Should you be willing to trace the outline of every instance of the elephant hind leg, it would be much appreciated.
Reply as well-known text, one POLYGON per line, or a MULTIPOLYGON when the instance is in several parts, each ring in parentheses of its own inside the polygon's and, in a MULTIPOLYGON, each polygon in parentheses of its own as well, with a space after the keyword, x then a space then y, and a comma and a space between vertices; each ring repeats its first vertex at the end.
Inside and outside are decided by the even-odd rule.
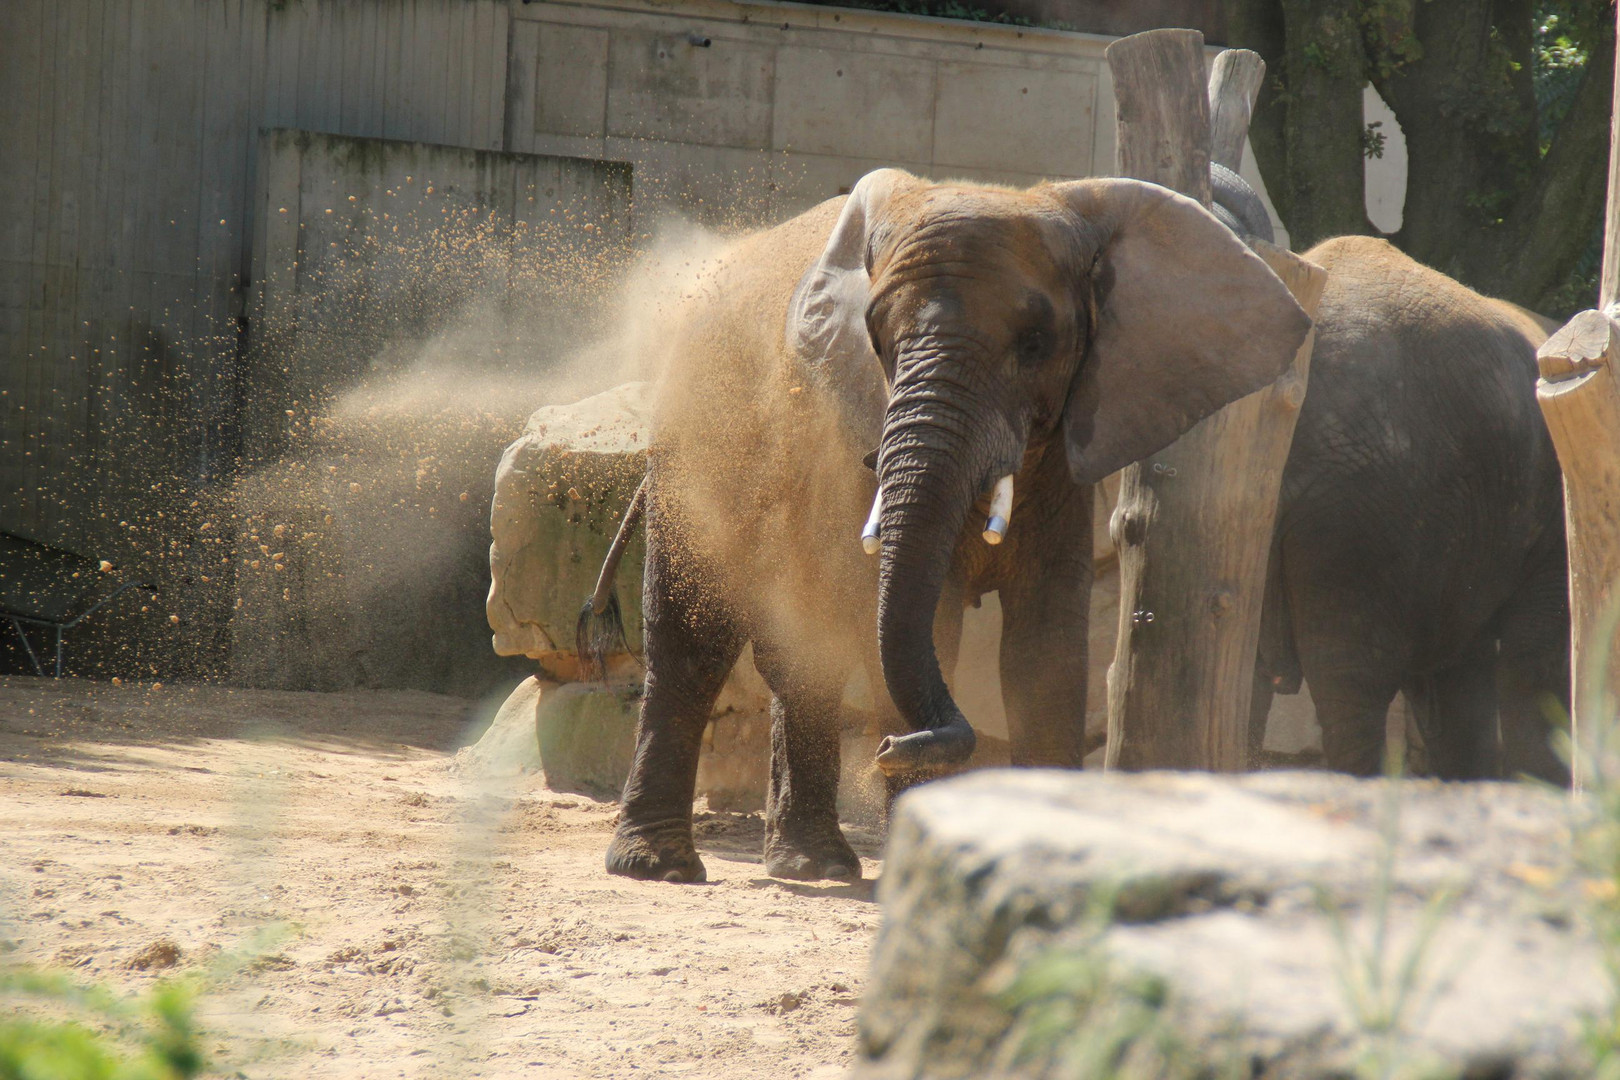
POLYGON ((844 673, 832 673, 794 659, 786 649, 756 639, 754 646, 754 664, 773 693, 770 772, 766 811, 765 866, 772 877, 802 880, 858 880, 861 876, 861 863, 840 829, 836 804, 840 770, 840 716, 844 673))
POLYGON ((1558 731, 1568 732, 1570 707, 1569 627, 1567 569, 1563 559, 1554 557, 1504 608, 1497 671, 1504 777, 1526 775, 1565 787, 1570 783, 1570 768, 1552 743, 1558 731))
POLYGON ((1559 731, 1568 732, 1569 704, 1569 668, 1567 652, 1508 655, 1505 649, 1498 663, 1497 685, 1499 698, 1502 747, 1502 775, 1508 779, 1527 776, 1559 786, 1569 786, 1571 779, 1569 764, 1560 755, 1553 740, 1559 731))
POLYGON ((1394 676, 1376 678, 1313 673, 1307 668, 1305 679, 1310 686, 1322 732, 1324 759, 1328 768, 1361 776, 1379 776, 1385 768, 1385 718, 1399 686, 1394 676))
POLYGON ((696 851, 692 831, 692 807, 702 736, 716 700, 746 640, 730 610, 685 566, 671 567, 669 539, 653 519, 649 524, 643 608, 647 681, 639 718, 635 753, 621 801, 621 817, 605 857, 608 873, 643 879, 685 882, 706 881, 706 871, 696 851))
POLYGON ((1477 644, 1461 661, 1425 677, 1408 691, 1424 741, 1425 751, 1430 770, 1438 779, 1465 780, 1496 778, 1500 773, 1494 638, 1477 644))

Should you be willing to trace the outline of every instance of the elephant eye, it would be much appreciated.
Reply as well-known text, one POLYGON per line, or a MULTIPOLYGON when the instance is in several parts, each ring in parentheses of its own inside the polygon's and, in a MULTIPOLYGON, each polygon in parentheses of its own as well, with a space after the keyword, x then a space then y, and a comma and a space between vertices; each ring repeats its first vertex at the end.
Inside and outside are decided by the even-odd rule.
POLYGON ((1021 369, 1027 369, 1040 365, 1047 357, 1050 351, 1047 336, 1041 328, 1027 328, 1018 335, 1015 346, 1015 352, 1018 364, 1021 369))

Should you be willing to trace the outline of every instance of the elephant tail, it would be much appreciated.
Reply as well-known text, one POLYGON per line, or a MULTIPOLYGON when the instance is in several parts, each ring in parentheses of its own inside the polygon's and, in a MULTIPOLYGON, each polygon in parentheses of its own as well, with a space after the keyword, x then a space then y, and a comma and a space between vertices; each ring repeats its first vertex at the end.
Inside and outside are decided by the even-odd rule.
POLYGON ((644 476, 633 495, 605 558, 593 594, 583 604, 576 626, 576 654, 584 680, 606 679, 608 653, 616 647, 629 651, 619 599, 613 583, 618 567, 635 528, 644 514, 649 480, 644 476))

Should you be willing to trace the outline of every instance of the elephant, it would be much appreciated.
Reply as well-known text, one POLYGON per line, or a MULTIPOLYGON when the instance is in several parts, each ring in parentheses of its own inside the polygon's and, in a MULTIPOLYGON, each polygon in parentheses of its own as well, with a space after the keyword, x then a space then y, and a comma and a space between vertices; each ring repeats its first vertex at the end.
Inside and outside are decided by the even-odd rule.
POLYGON ((1266 586, 1250 738, 1251 761, 1257 758, 1273 693, 1297 692, 1303 677, 1316 704, 1327 766, 1365 776, 1384 769, 1385 714, 1397 691, 1406 693, 1417 720, 1428 768, 1441 778, 1466 779, 1523 773, 1567 783, 1567 769, 1549 748, 1548 702, 1569 707, 1567 568, 1561 472, 1535 397, 1536 351, 1551 326, 1520 307, 1481 296, 1374 237, 1343 237, 1322 242, 1304 256, 1330 272, 1319 310, 1308 387, 1284 471, 1266 586))
POLYGON ((928 181, 893 168, 866 174, 849 193, 732 244, 669 317, 642 497, 647 535, 643 590, 645 689, 618 823, 605 858, 610 873, 680 883, 707 879, 692 834, 692 806, 701 739, 718 693, 746 643, 773 699, 763 861, 774 877, 855 880, 862 870, 838 823, 839 717, 846 680, 862 664, 877 672, 902 728, 881 742, 877 759, 890 791, 962 766, 976 739, 947 687, 965 605, 997 590, 1004 614, 1000 661, 1013 764, 1079 767, 1083 755, 1092 486, 1106 475, 1165 446, 1208 413, 1276 379, 1293 357, 1311 322, 1268 266, 1197 202, 1140 180, 1092 179, 1019 189, 928 181))

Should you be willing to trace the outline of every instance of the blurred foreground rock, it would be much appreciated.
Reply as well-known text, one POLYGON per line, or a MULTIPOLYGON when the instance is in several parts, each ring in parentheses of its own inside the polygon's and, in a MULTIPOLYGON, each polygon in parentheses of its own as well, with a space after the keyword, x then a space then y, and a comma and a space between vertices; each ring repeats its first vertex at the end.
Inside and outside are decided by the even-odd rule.
POLYGON ((1113 775, 999 770, 944 781, 909 792, 897 805, 878 894, 884 916, 860 1013, 857 1077, 1347 1077, 1351 1076, 1580 1077, 1593 1075, 1583 1041, 1583 1021, 1612 1003, 1599 949, 1582 915, 1592 896, 1612 895, 1614 881, 1583 881, 1570 864, 1568 796, 1523 785, 1404 783, 1393 800, 1389 784, 1321 774, 1273 773, 1234 778, 1177 774, 1113 775), (1379 868, 1389 807, 1399 806, 1388 920, 1378 920, 1379 868), (1393 1014, 1395 1036, 1379 1038, 1378 1017, 1393 1014), (1380 924, 1389 931, 1381 960, 1373 943, 1380 924), (1417 957, 1402 1005, 1402 968, 1417 957), (1335 935, 1333 911, 1342 912, 1347 932, 1335 935), (1433 935, 1423 947, 1425 919, 1433 916, 1433 935), (1111 894, 1113 918, 1101 915, 1111 894))

